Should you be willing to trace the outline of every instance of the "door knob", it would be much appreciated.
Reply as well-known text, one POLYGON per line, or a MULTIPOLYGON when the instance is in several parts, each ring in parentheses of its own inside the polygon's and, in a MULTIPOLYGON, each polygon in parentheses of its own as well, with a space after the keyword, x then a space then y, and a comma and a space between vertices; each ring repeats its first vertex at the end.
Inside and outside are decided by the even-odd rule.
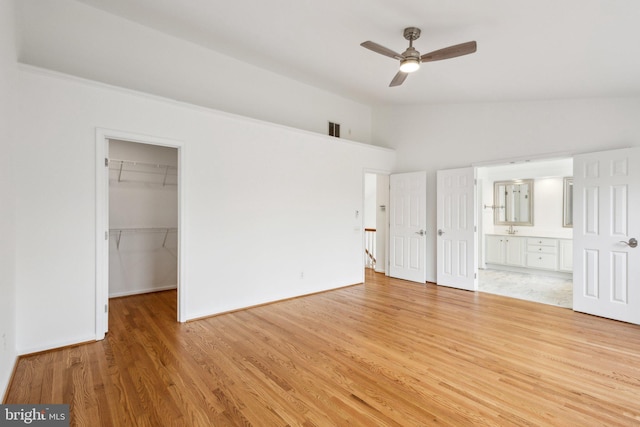
POLYGON ((624 241, 619 241, 622 243, 623 243, 632 248, 636 248, 638 244, 638 243, 637 239, 633 238, 630 238, 628 242, 624 241))
POLYGON ((420 231, 416 232, 414 233, 416 234, 420 234, 418 235, 423 236, 427 233, 425 231, 421 229, 420 231))
POLYGON ((445 233, 442 229, 438 229, 438 232, 437 232, 439 236, 441 236, 445 233))

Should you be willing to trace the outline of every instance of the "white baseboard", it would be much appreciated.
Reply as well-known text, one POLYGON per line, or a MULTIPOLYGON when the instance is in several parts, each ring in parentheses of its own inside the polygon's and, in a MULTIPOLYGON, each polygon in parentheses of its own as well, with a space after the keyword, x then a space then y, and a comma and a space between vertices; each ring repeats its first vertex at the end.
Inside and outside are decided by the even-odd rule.
POLYGON ((177 289, 177 285, 170 285, 159 287, 154 287, 142 289, 139 289, 128 291, 109 293, 109 298, 127 296, 148 293, 162 291, 174 289, 177 289))
POLYGON ((91 336, 82 337, 71 340, 67 340, 55 342, 50 343, 45 345, 18 349, 18 355, 21 356, 32 354, 55 349, 96 341, 96 335, 89 335, 91 336))

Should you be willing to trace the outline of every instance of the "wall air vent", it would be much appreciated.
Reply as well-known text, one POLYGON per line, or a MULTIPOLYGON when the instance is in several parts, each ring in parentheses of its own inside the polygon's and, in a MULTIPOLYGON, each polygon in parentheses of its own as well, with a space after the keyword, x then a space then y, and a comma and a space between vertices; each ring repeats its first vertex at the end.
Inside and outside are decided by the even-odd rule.
POLYGON ((339 138, 340 136, 340 124, 331 122, 329 122, 329 128, 328 135, 331 136, 339 138))

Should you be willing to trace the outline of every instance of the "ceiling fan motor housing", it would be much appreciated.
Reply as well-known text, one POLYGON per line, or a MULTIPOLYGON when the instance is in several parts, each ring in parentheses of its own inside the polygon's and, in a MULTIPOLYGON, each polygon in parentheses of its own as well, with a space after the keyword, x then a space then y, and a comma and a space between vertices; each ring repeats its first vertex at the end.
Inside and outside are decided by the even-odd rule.
POLYGON ((421 31, 419 28, 413 27, 409 27, 404 29, 404 33, 403 34, 405 39, 409 40, 410 42, 416 40, 420 37, 421 31))
POLYGON ((420 54, 416 49, 411 46, 406 49, 402 55, 405 59, 410 59, 408 58, 414 59, 418 61, 420 61, 420 54))

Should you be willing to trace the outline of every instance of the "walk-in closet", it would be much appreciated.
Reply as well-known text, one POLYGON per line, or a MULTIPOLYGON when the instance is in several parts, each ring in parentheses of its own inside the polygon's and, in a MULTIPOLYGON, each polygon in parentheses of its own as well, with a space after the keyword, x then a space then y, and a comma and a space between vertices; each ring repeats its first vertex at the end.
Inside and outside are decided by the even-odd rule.
POLYGON ((178 159, 177 149, 174 148, 109 139, 109 298, 177 288, 178 259, 177 254, 178 219, 177 170, 178 159))

